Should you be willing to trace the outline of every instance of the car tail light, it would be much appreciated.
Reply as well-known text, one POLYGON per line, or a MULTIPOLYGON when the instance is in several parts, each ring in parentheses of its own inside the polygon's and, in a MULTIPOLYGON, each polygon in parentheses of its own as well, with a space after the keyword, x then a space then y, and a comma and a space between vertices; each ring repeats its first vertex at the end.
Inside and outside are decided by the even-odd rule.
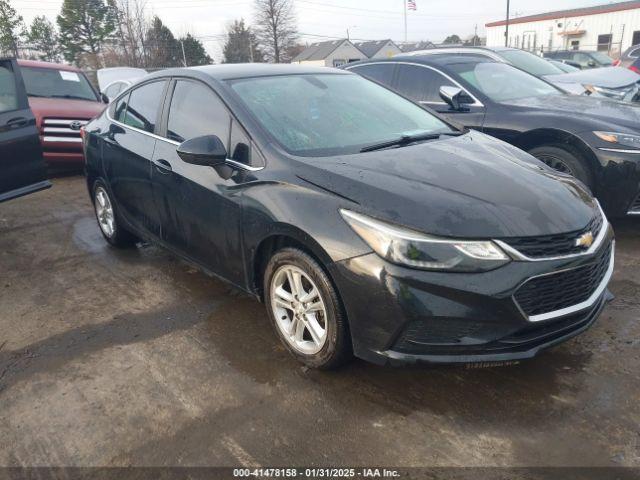
POLYGON ((621 62, 621 61, 622 60, 618 59, 613 62, 612 66, 620 66, 621 62))
POLYGON ((632 65, 628 67, 630 68, 629 69, 635 72, 636 73, 640 74, 640 69, 637 67, 633 65, 632 65))

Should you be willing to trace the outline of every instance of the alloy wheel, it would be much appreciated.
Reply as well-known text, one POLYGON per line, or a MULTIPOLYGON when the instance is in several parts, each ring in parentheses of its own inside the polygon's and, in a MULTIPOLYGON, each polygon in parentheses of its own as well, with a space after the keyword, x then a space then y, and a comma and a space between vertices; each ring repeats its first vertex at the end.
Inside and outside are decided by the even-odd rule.
POLYGON ((576 176, 574 171, 572 170, 570 166, 561 159, 553 155, 548 155, 546 154, 536 157, 541 161, 554 170, 574 176, 576 176))
POLYGON ((289 345, 298 352, 307 355, 313 355, 319 352, 325 344, 327 339, 327 314, 325 304, 319 289, 310 277, 301 269, 293 265, 282 265, 274 274, 271 281, 270 290, 271 304, 278 328, 289 345))
POLYGON ((112 238, 115 232, 115 221, 113 209, 110 199, 105 189, 101 185, 95 189, 95 207, 98 223, 105 236, 112 238))

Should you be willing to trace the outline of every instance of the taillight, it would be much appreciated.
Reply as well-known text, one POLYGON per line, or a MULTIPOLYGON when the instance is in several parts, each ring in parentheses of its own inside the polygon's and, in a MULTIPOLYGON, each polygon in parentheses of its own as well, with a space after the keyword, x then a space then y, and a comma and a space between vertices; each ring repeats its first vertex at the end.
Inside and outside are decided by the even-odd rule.
POLYGON ((620 66, 621 62, 621 61, 622 60, 618 59, 613 62, 612 66, 620 66))
POLYGON ((632 65, 628 67, 630 68, 629 69, 635 72, 636 73, 640 74, 640 69, 637 67, 633 65, 632 65))

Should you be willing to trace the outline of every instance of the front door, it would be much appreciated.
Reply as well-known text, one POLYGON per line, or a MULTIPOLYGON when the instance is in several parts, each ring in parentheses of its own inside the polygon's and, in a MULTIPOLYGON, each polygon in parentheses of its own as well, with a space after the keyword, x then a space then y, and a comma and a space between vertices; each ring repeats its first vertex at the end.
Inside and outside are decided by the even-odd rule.
POLYGON ((485 112, 484 106, 477 101, 472 104, 464 105, 462 110, 453 110, 440 96, 440 88, 444 86, 460 87, 447 76, 432 67, 415 64, 399 64, 393 88, 400 93, 415 101, 432 109, 441 114, 451 122, 471 129, 482 130, 485 112))
POLYGON ((0 202, 41 190, 52 186, 46 178, 46 168, 43 160, 41 147, 37 128, 34 116, 29 107, 28 100, 18 65, 14 59, 0 59, 0 202))
POLYGON ((233 147, 232 118, 226 107, 210 87, 197 81, 179 80, 174 83, 172 98, 168 104, 166 125, 162 134, 167 140, 158 140, 153 159, 152 175, 154 195, 162 226, 162 238, 166 243, 222 277, 236 284, 242 284, 244 280, 240 231, 241 211, 238 185, 247 181, 247 175, 240 170, 233 170, 226 166, 216 167, 200 166, 186 163, 176 153, 177 146, 184 141, 204 135, 217 135, 234 157, 234 150, 247 153, 249 149, 249 138, 243 139, 246 149, 233 147))
POLYGON ((137 230, 149 233, 156 237, 160 237, 160 220, 153 197, 151 182, 151 169, 153 156, 157 141, 155 136, 156 126, 160 117, 162 102, 168 81, 162 80, 144 84, 121 97, 111 108, 110 113, 114 121, 105 137, 104 155, 108 168, 107 173, 114 198, 121 214, 137 230))

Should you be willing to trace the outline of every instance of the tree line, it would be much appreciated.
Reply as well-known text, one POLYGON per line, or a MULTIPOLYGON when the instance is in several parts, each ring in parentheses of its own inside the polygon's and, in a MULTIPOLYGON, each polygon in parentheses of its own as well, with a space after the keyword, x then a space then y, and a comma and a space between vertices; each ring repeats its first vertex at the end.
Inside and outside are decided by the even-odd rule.
MULTIPOLYGON (((214 63, 200 40, 189 33, 177 38, 157 15, 148 16, 147 0, 64 0, 61 9, 54 22, 42 15, 34 18, 30 25, 26 25, 23 18, 7 0, 0 0, 0 54, 54 62, 66 61, 86 69, 96 69, 115 66, 126 66, 150 69, 180 66, 194 66, 214 63)), ((248 26, 243 19, 234 20, 228 27, 223 39, 223 54, 225 63, 255 62, 287 62, 303 48, 297 42, 296 22, 291 0, 254 0, 254 27, 248 26)))

